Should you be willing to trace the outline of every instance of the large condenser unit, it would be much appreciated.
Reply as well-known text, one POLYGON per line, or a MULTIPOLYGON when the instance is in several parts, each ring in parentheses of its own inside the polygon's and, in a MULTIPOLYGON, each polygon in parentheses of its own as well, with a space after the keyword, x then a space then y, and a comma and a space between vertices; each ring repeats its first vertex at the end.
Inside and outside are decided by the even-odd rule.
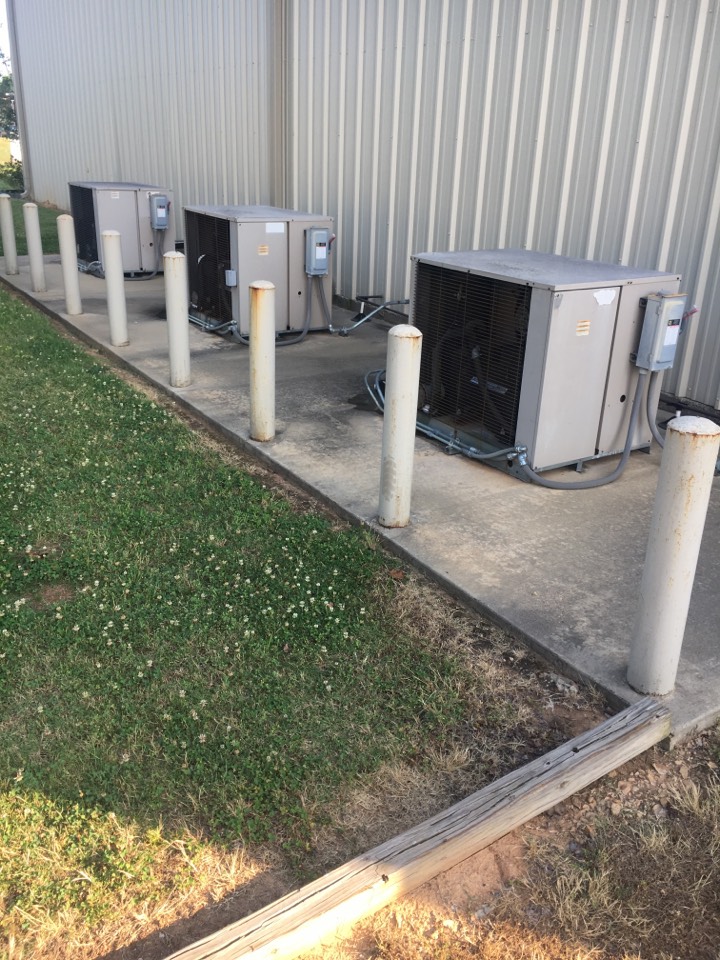
POLYGON ((328 329, 328 311, 322 307, 332 302, 330 256, 333 220, 327 216, 267 206, 191 206, 185 208, 185 244, 189 279, 191 316, 207 329, 225 330, 230 325, 243 336, 249 332, 249 286, 256 281, 271 281, 275 287, 276 332, 280 335, 292 331, 328 329))
MULTIPOLYGON (((527 462, 534 472, 583 462, 624 451, 639 371, 635 363, 647 299, 655 294, 678 294, 679 275, 519 250, 485 250, 414 255, 411 321, 423 334, 418 423, 434 436, 483 452, 522 446, 527 448, 527 462)), ((645 408, 632 436, 632 449, 648 448, 652 437, 645 408)), ((513 457, 501 466, 522 475, 513 457)), ((675 320, 665 336, 676 339, 679 321, 675 320)))
POLYGON ((101 232, 108 230, 119 231, 121 238, 121 247, 124 272, 130 274, 149 274, 162 268, 162 254, 175 249, 175 234, 172 192, 162 187, 136 183, 114 182, 77 182, 69 182, 71 211, 74 221, 79 267, 85 270, 97 267, 104 270, 101 232))

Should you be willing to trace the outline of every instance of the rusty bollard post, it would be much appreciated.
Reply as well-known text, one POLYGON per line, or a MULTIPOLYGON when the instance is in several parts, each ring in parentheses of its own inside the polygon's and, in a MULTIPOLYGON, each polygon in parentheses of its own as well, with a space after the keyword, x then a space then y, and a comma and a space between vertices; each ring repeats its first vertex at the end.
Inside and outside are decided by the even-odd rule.
POLYGON ((627 678, 631 687, 646 694, 663 695, 670 693, 674 688, 702 536, 720 444, 720 427, 706 418, 688 416, 673 419, 668 426, 646 554, 638 608, 632 640, 627 678))
POLYGON ((266 281, 256 281, 250 285, 250 328, 249 332, 250 378, 250 438, 257 441, 268 441, 274 439, 275 432, 275 285, 266 281))

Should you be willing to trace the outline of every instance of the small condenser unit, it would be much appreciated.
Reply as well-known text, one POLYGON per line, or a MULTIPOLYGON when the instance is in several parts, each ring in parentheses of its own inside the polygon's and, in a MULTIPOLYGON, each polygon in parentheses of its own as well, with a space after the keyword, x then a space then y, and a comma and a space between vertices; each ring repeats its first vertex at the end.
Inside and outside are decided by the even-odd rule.
POLYGON ((331 303, 331 277, 329 249, 333 220, 325 216, 266 206, 194 206, 185 208, 185 242, 190 293, 190 313, 208 329, 233 324, 241 335, 249 333, 249 286, 256 281, 269 281, 275 285, 276 332, 302 331, 306 325, 308 301, 311 307, 309 330, 327 329, 328 323, 317 297, 313 298, 313 283, 322 284, 327 305, 331 303), (315 228, 328 240, 328 244, 315 244, 313 249, 324 250, 326 268, 306 265, 306 234, 315 228), (313 274, 311 283, 307 273, 313 274))
POLYGON ((162 268, 162 253, 175 250, 175 235, 172 192, 162 187, 135 183, 113 182, 70 182, 69 186, 71 211, 74 220, 79 266, 84 269, 97 265, 104 270, 101 234, 108 229, 120 232, 124 273, 151 273, 162 268), (162 201, 163 196, 167 201, 166 206, 162 201))
MULTIPOLYGON (((678 293, 679 275, 519 250, 485 250, 481 251, 418 254, 413 257, 413 294, 410 320, 423 334, 418 422, 436 436, 485 452, 522 445, 527 448, 527 463, 537 472, 622 452, 625 445, 638 374, 631 357, 638 347, 644 311, 643 298, 656 293, 678 293)), ((644 409, 633 436, 633 450, 649 446, 652 437, 644 409)))

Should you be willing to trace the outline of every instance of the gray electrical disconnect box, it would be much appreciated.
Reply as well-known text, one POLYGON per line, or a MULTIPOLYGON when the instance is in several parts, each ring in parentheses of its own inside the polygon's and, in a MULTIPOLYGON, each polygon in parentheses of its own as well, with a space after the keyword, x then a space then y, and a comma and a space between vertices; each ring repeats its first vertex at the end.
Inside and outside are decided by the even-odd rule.
POLYGON ((151 228, 154 230, 167 230, 169 225, 169 213, 170 203, 168 197, 163 194, 151 194, 149 199, 150 203, 150 216, 151 228))
POLYGON ((330 230, 327 228, 313 227, 306 229, 306 263, 305 268, 308 276, 323 276, 328 273, 329 265, 330 230))
POLYGON ((651 371, 656 371, 668 369, 673 366, 680 332, 682 319, 686 306, 686 294, 667 294, 659 293, 650 295, 644 299, 645 310, 640 341, 635 362, 638 367, 651 371))

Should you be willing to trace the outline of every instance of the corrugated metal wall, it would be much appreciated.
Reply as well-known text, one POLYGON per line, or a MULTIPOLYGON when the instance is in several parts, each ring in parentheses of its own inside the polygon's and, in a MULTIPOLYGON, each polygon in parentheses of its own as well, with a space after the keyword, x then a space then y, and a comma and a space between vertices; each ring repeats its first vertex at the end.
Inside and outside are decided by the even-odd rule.
POLYGON ((717 10, 709 0, 275 0, 136 0, 92 5, 86 0, 14 0, 34 184, 38 197, 63 202, 65 181, 73 177, 148 179, 171 184, 183 202, 270 202, 331 214, 337 222, 336 289, 342 296, 380 292, 392 297, 409 295, 409 255, 420 250, 515 246, 681 272, 693 300, 703 305, 699 323, 689 329, 683 358, 666 381, 666 389, 720 408, 720 283, 717 274, 720 201, 720 35, 717 10), (68 71, 56 64, 67 37, 68 71))
POLYGON ((15 29, 23 112, 21 119, 35 197, 66 207, 68 203, 67 181, 72 179, 141 181, 173 187, 183 203, 270 202, 283 168, 276 147, 278 85, 276 81, 276 3, 251 0, 116 0, 19 0, 7 4, 15 29))

